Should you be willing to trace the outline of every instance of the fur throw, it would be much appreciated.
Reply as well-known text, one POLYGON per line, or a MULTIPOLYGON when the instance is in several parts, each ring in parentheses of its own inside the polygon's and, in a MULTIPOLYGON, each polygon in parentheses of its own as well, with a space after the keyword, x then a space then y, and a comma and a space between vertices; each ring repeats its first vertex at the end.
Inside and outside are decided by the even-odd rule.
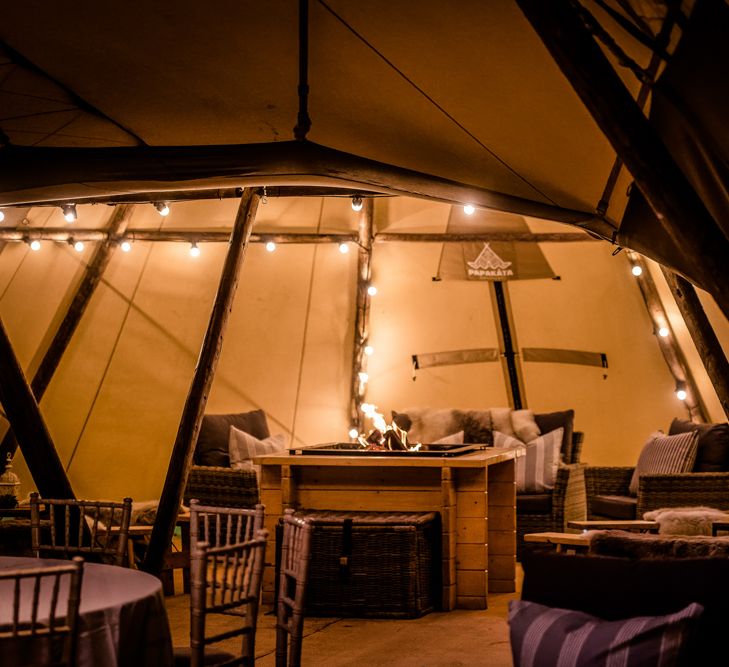
POLYGON ((659 522, 659 533, 669 535, 703 535, 712 536, 712 521, 729 521, 729 514, 717 509, 706 507, 681 507, 660 509, 644 513, 643 519, 659 522))
POLYGON ((590 538, 589 555, 596 555, 621 557, 634 559, 704 557, 729 557, 729 537, 712 537, 698 536, 676 537, 664 537, 657 535, 633 533, 616 531, 594 531, 590 538))

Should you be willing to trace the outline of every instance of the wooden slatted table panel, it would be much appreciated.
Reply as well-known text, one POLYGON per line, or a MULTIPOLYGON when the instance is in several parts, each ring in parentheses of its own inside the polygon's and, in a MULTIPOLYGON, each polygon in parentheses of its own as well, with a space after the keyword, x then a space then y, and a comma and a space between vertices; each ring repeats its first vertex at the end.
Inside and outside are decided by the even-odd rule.
POLYGON ((318 510, 418 512, 435 511, 440 513, 442 524, 443 609, 465 608, 486 609, 489 592, 511 592, 515 590, 516 569, 515 492, 513 451, 490 449, 454 458, 410 457, 375 457, 304 455, 269 455, 255 459, 261 466, 261 501, 266 507, 266 528, 270 531, 263 591, 263 604, 272 604, 274 591, 275 527, 285 508, 318 510))

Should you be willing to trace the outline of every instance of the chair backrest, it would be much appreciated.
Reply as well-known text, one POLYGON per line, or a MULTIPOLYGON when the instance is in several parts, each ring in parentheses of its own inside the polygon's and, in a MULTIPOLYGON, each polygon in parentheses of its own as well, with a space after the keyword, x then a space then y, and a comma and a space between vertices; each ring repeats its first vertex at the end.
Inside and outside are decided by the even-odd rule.
POLYGON ((260 503, 253 508, 240 508, 218 507, 201 505, 197 499, 190 499, 190 546, 191 552, 196 549, 196 545, 203 542, 212 547, 219 547, 248 541, 252 539, 256 531, 263 528, 265 508, 260 503))
POLYGON ((125 564, 132 505, 132 498, 125 498, 122 503, 64 499, 41 499, 37 493, 32 493, 30 497, 32 547, 37 557, 44 555, 71 557, 75 555, 90 556, 98 556, 102 561, 117 565, 125 564))
POLYGON ((312 525, 307 521, 295 517, 292 509, 286 509, 283 519, 283 532, 277 606, 277 626, 276 663, 277 667, 298 667, 301 663, 304 611, 304 598, 309 568, 312 525))
POLYGON ((221 663, 225 665, 253 665, 255 658, 255 637, 260 593, 265 562, 265 552, 268 533, 264 530, 257 530, 250 541, 218 547, 213 547, 201 541, 191 553, 191 593, 190 606, 191 622, 190 631, 191 667, 201 667, 205 664, 205 647, 235 636, 242 636, 241 654, 221 663), (206 619, 211 614, 234 616, 242 619, 241 626, 208 635, 206 631, 206 619))
POLYGON ((84 560, 76 556, 70 564, 14 570, 0 570, 0 597, 5 605, 12 606, 12 617, 9 622, 4 619, 0 628, 0 649, 4 657, 13 662, 12 657, 16 651, 21 652, 25 664, 75 667, 78 635, 78 623, 81 587, 84 560), (62 585, 63 579, 68 579, 68 586, 62 585))

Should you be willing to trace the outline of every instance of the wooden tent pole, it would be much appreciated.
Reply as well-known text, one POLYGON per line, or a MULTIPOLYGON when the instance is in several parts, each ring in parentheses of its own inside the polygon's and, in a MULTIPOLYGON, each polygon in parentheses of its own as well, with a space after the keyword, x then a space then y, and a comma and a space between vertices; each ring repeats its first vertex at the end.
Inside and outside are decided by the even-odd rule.
POLYGON ((630 172, 655 213, 662 227, 678 248, 695 259, 696 276, 704 288, 712 294, 725 315, 729 318, 729 274, 726 270, 726 259, 729 255, 729 243, 651 124, 642 112, 581 20, 570 0, 556 0, 546 3, 541 0, 516 0, 519 6, 600 128, 630 172))
POLYGON ((682 277, 662 267, 664 276, 677 304, 686 325, 709 377, 716 391, 725 414, 729 418, 729 362, 708 319, 694 287, 691 283, 682 277))
MULTIPOLYGON (((127 205, 116 207, 111 217, 106 240, 97 247, 91 260, 87 265, 83 277, 63 318, 31 381, 30 386, 36 401, 40 402, 81 319, 97 287, 110 260, 114 245, 113 240, 126 225, 132 207, 127 205)), ((0 461, 5 461, 8 453, 15 455, 17 441, 12 428, 7 431, 0 444, 0 461)))
POLYGON ((358 247, 357 284, 356 299, 350 399, 350 424, 361 433, 364 425, 363 416, 360 409, 363 393, 359 376, 359 372, 364 370, 363 362, 365 357, 364 350, 368 340, 369 326, 370 296, 368 292, 371 275, 371 268, 374 206, 371 198, 363 201, 363 208, 360 214, 358 224, 358 247))
POLYGON ((15 434, 31 474, 41 496, 48 498, 72 499, 75 497, 70 483, 46 426, 36 400, 15 354, 5 328, 0 319, 0 399, 12 429, 15 434))
POLYGON ((223 339, 236 291, 240 268, 243 262, 260 197, 258 190, 247 189, 241 199, 212 312, 181 418, 145 559, 142 568, 149 573, 159 575, 173 535, 177 515, 192 462, 193 452, 222 346, 223 339))
POLYGON ((690 418, 703 422, 707 421, 707 413, 694 379, 687 362, 674 336, 660 336, 657 331, 664 326, 670 330, 670 324, 647 263, 641 255, 632 251, 626 251, 627 256, 632 265, 640 267, 641 273, 635 277, 649 315, 653 324, 658 344, 669 370, 677 383, 683 383, 687 390, 687 397, 685 402, 690 418))

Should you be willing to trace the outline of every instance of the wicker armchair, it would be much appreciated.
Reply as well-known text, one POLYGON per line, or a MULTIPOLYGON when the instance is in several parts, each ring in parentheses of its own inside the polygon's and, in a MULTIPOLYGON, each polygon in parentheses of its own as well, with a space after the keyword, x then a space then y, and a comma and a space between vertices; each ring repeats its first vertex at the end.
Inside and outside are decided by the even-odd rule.
POLYGON ((586 496, 584 472, 587 465, 579 463, 584 435, 577 431, 573 433, 571 459, 569 463, 560 465, 551 498, 538 498, 534 496, 521 494, 517 495, 517 557, 520 561, 524 547, 523 536, 528 533, 541 532, 565 532, 567 528, 567 521, 584 520, 586 516, 586 496))
POLYGON ((637 497, 630 501, 629 486, 634 471, 634 467, 596 467, 588 466, 585 471, 585 482, 587 495, 589 519, 632 518, 640 519, 645 512, 670 507, 706 506, 718 509, 729 509, 729 472, 694 472, 670 474, 647 474, 640 477, 637 497), (605 498, 624 499, 626 506, 629 502, 635 505, 634 517, 616 517, 607 515, 600 501, 605 498))
POLYGON ((259 494, 257 474, 254 470, 245 470, 221 467, 192 465, 184 494, 184 502, 188 505, 191 498, 199 499, 201 505, 220 507, 245 508, 253 508, 259 501, 259 494))

